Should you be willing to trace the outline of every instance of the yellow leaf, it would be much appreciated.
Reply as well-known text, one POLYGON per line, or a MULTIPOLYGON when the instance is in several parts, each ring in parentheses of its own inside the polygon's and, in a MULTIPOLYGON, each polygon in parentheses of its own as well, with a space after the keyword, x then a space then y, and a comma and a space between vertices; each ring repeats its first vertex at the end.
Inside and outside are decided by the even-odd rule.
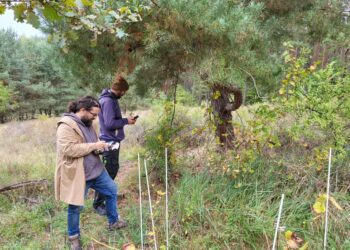
POLYGON ((284 95, 285 93, 285 89, 283 88, 282 87, 279 91, 280 96, 281 95, 284 95))
POLYGON ((158 190, 157 193, 158 195, 163 196, 165 195, 165 192, 163 192, 160 190, 158 190))
POLYGON ((326 202, 327 198, 327 194, 320 194, 318 198, 317 197, 317 201, 322 202, 322 203, 326 202))
POLYGON ((122 6, 124 7, 119 8, 119 10, 121 14, 125 13, 130 9, 126 6, 122 6))
POLYGON ((289 230, 285 232, 285 237, 287 240, 291 240, 292 238, 292 236, 293 232, 289 230))
POLYGON ((242 183, 239 183, 234 186, 236 188, 240 188, 242 185, 242 183))
POLYGON ((324 213, 326 209, 325 204, 321 202, 318 201, 317 200, 313 206, 314 211, 317 213, 324 213))
POLYGON ((148 236, 154 236, 156 234, 152 231, 151 230, 148 234, 148 236))
POLYGON ((317 66, 315 64, 310 66, 310 70, 315 70, 317 66))

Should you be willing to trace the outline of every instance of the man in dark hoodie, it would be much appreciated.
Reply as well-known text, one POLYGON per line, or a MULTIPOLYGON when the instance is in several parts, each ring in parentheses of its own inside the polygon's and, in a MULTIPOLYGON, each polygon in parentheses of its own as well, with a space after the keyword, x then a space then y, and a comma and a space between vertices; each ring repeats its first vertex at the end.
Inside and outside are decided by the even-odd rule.
MULTIPOLYGON (((114 180, 117 175, 119 168, 119 158, 120 143, 125 137, 124 130, 124 126, 129 124, 130 125, 135 124, 137 118, 133 117, 123 118, 119 104, 118 99, 125 95, 129 88, 127 81, 121 76, 117 75, 112 84, 110 89, 104 89, 101 94, 99 100, 101 107, 101 112, 99 113, 100 135, 99 139, 105 141, 108 143, 118 143, 119 145, 117 149, 104 152, 102 157, 107 171, 112 179, 114 180)), ((93 206, 98 214, 102 215, 106 215, 105 202, 105 196, 99 192, 95 192, 95 197, 93 206)))
POLYGON ((69 104, 68 111, 58 123, 57 130, 57 162, 55 174, 55 196, 57 200, 60 200, 68 204, 68 234, 71 245, 71 249, 77 250, 81 250, 80 235, 80 212, 84 204, 84 195, 87 189, 91 188, 105 195, 106 199, 106 204, 107 216, 110 230, 115 230, 126 226, 126 222, 119 217, 117 210, 117 186, 106 171, 96 151, 102 151, 108 148, 108 144, 103 141, 99 141, 96 133, 92 125, 93 120, 97 117, 100 110, 100 106, 98 102, 94 97, 86 96, 69 104))

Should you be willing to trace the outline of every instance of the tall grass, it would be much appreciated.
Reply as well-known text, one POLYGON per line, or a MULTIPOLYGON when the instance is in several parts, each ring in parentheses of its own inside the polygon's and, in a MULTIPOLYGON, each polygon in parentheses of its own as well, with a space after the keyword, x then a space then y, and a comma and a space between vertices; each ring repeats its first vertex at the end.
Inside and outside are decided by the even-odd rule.
MULTIPOLYGON (((281 193, 286 193, 284 208, 281 223, 288 230, 295 232, 309 243, 310 249, 322 249, 323 243, 323 220, 312 211, 312 206, 317 195, 311 186, 299 190, 298 183, 284 178, 283 171, 276 166, 270 165, 265 161, 261 161, 255 175, 239 181, 243 183, 239 188, 235 188, 235 181, 231 180, 224 176, 211 175, 207 171, 199 174, 186 173, 173 191, 170 213, 172 217, 172 239, 171 243, 174 249, 271 249, 274 229, 281 193)), ((349 195, 345 193, 338 193, 336 199, 346 210, 340 211, 333 206, 330 215, 329 249, 349 249, 350 243, 349 239, 350 227, 348 219, 350 214, 349 207, 349 195)), ((287 244, 281 232, 279 242, 279 250, 287 244)))

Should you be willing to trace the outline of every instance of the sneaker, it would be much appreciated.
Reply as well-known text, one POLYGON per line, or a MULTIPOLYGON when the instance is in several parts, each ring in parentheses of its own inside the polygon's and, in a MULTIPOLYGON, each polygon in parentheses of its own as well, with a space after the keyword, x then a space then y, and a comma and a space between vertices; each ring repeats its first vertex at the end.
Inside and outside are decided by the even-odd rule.
POLYGON ((73 236, 69 236, 68 238, 70 243, 70 249, 73 250, 82 250, 81 242, 80 240, 80 236, 77 234, 73 236))
POLYGON ((106 216, 107 214, 105 206, 101 205, 101 206, 96 207, 98 208, 94 208, 96 213, 100 215, 101 216, 106 216))
POLYGON ((119 219, 118 221, 114 223, 109 225, 109 229, 110 231, 115 230, 117 230, 123 228, 127 226, 127 224, 123 219, 119 219))

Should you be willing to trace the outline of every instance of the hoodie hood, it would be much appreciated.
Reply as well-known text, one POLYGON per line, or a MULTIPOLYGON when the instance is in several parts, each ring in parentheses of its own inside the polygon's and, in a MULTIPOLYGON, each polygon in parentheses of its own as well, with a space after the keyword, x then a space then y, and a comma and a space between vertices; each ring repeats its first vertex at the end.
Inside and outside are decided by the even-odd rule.
POLYGON ((122 98, 117 96, 109 89, 103 89, 103 90, 99 98, 100 101, 102 98, 108 97, 118 99, 122 98))
POLYGON ((83 126, 86 127, 86 126, 81 120, 75 113, 64 113, 63 116, 65 117, 69 117, 79 124, 79 126, 83 126))

